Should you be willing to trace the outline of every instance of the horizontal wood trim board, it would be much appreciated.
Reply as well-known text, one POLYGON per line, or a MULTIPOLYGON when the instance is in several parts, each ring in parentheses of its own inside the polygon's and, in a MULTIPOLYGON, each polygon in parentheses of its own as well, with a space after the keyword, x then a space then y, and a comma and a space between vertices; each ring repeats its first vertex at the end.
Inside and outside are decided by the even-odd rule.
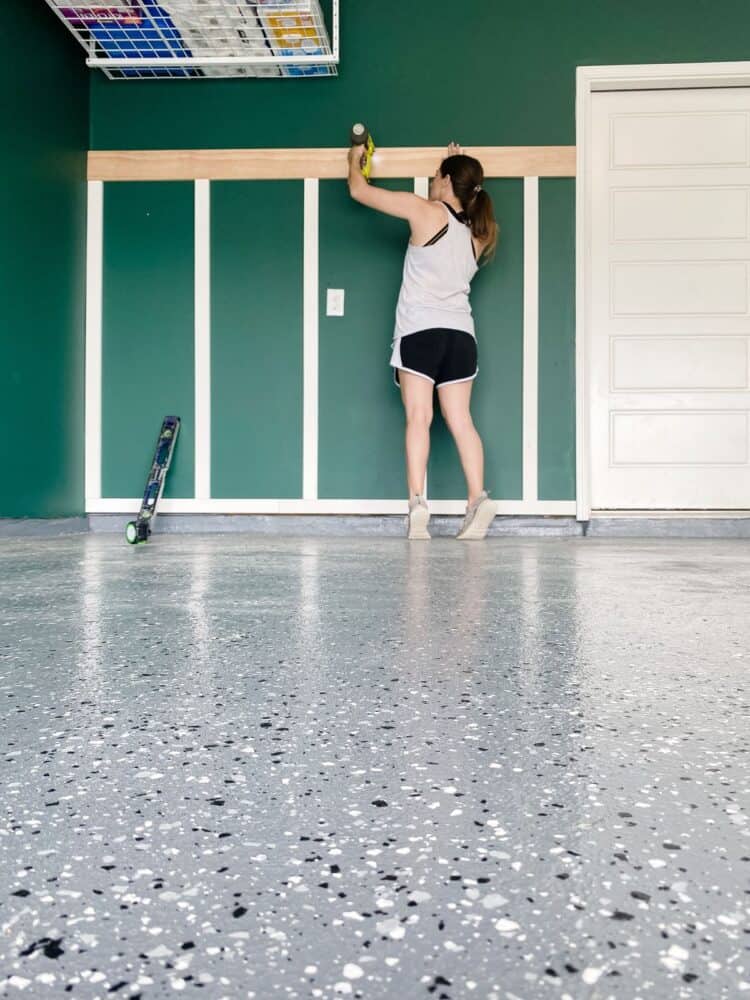
MULTIPOLYGON (((313 149, 90 151, 88 155, 88 179, 92 181, 235 180, 346 178, 346 149, 320 148, 313 149)), ((572 146, 519 146, 515 147, 465 147, 466 153, 481 159, 486 177, 573 177, 576 172, 576 148, 572 146)), ((407 148, 379 148, 374 157, 373 178, 401 178, 433 175, 437 164, 447 153, 442 147, 407 148)))

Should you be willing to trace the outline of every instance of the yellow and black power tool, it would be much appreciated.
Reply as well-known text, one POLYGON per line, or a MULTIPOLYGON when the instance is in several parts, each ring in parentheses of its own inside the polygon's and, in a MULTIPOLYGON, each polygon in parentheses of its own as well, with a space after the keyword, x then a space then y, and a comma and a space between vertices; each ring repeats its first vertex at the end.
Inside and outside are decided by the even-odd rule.
POLYGON ((360 162, 361 173, 369 183, 372 165, 372 158, 375 151, 375 145, 367 127, 361 123, 357 123, 352 126, 350 137, 351 144, 354 146, 363 146, 363 150, 360 162))

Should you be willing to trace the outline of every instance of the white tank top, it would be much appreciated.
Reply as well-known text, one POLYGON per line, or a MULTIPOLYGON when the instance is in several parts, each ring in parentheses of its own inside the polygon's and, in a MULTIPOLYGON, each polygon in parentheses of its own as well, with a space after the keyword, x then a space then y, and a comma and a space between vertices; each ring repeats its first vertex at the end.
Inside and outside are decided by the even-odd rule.
POLYGON ((444 328, 465 331, 475 336, 474 325, 469 298, 470 283, 479 268, 474 254, 470 227, 460 219, 448 205, 442 203, 446 211, 447 225, 425 246, 409 245, 405 257, 402 283, 397 305, 394 342, 409 334, 432 328, 444 328))

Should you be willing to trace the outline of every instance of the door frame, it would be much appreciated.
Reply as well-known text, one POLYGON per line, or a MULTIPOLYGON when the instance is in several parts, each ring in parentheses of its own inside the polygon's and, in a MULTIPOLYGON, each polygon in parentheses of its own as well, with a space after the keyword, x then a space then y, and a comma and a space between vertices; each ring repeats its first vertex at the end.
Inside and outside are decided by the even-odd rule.
POLYGON ((750 86, 750 62, 740 62, 595 66, 577 66, 576 71, 576 145, 577 151, 576 222, 576 518, 587 522, 591 516, 591 456, 588 414, 589 386, 587 363, 589 355, 590 315, 591 194, 592 94, 598 91, 619 91, 665 89, 685 89, 750 86))

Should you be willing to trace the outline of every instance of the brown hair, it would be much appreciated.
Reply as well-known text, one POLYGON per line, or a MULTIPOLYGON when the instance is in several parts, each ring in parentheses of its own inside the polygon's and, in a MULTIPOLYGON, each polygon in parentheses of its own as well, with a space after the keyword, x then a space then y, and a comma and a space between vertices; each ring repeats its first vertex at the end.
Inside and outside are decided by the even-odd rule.
POLYGON ((475 158, 461 154, 446 157, 440 165, 440 173, 442 177, 450 176, 454 193, 459 200, 468 220, 473 236, 484 244, 482 255, 487 262, 494 256, 499 234, 499 227, 495 219, 492 201, 488 193, 483 189, 484 173, 480 162, 475 158))

